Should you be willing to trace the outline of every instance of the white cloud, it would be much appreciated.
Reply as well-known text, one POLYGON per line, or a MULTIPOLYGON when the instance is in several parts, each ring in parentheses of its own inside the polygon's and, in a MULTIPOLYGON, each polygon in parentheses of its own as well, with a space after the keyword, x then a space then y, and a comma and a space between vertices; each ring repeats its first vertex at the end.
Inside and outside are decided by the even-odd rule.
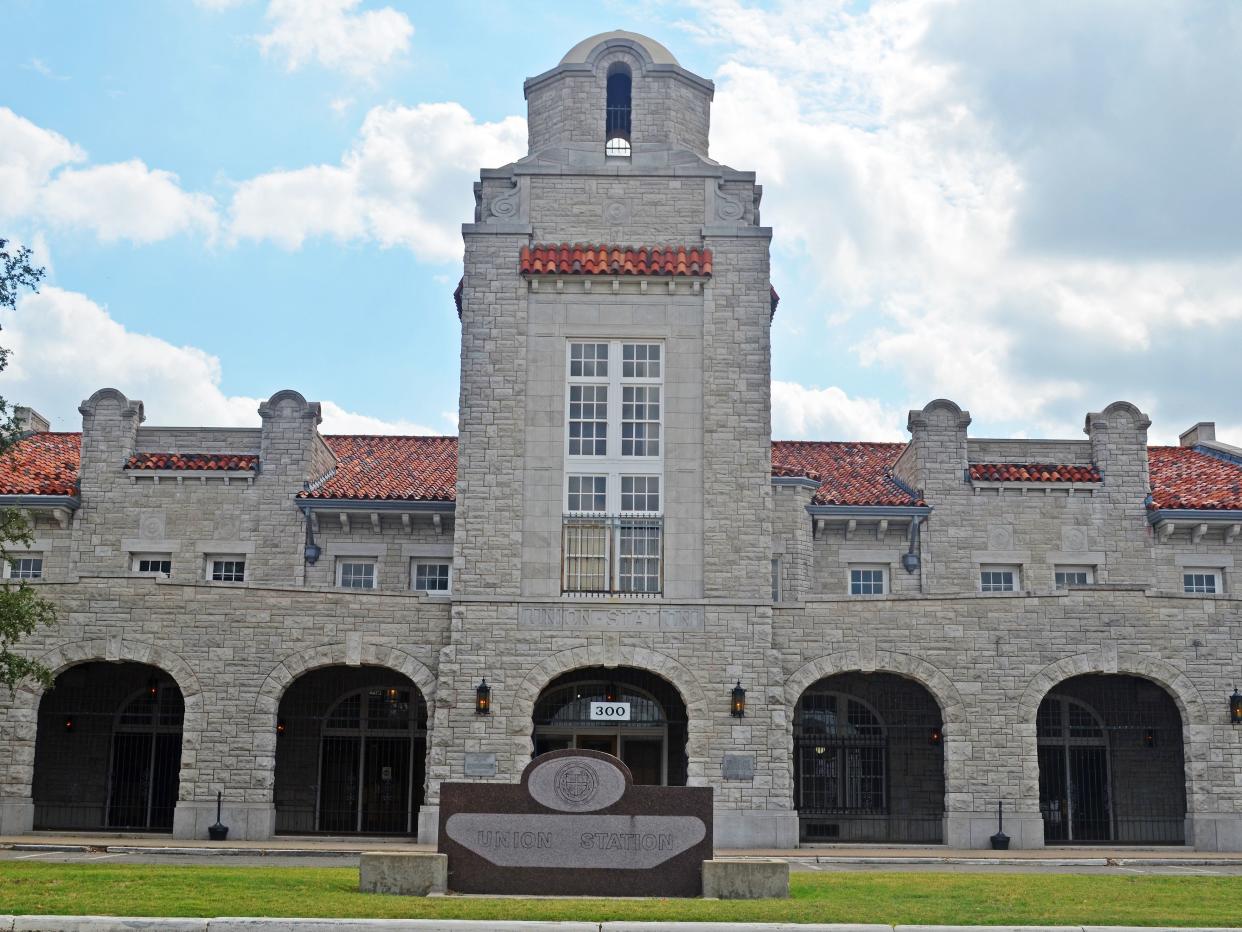
MULTIPOLYGON (((11 402, 31 405, 50 419, 54 430, 79 430, 78 404, 101 387, 116 387, 131 398, 144 400, 150 423, 214 426, 259 426, 258 397, 227 395, 221 388, 222 372, 220 359, 193 346, 176 346, 159 338, 129 331, 86 295, 49 286, 20 300, 17 312, 2 315, 6 344, 13 351, 4 378, 4 396, 11 402)), ((324 401, 322 430, 326 433, 443 433, 406 420, 392 422, 345 410, 334 402, 324 401)))
POLYGON ((357 12, 361 0, 271 0, 266 15, 271 31, 257 38, 263 53, 281 58, 290 72, 312 62, 357 78, 371 80, 378 70, 407 53, 414 28, 408 17, 390 7, 357 12))
POLYGON ((138 243, 149 243, 194 230, 213 238, 218 224, 214 200, 209 195, 185 192, 180 186, 178 177, 170 172, 148 168, 141 160, 132 160, 80 169, 66 168, 40 191, 39 217, 53 224, 92 232, 104 243, 125 239, 138 243))
POLYGON ((385 246, 404 246, 428 261, 447 262, 461 258, 460 224, 472 216, 471 186, 479 167, 504 164, 525 152, 526 122, 514 116, 495 123, 479 123, 461 104, 437 103, 408 107, 392 105, 373 108, 365 118, 357 140, 338 165, 321 165, 264 174, 239 184, 230 207, 230 231, 237 239, 268 239, 293 250, 309 237, 329 236, 341 241, 368 239, 385 246))
POLYGON ((175 174, 148 167, 139 160, 75 168, 88 159, 84 150, 57 133, 40 127, 5 107, 0 109, 0 219, 19 220, 92 233, 105 243, 123 239, 146 244, 185 232, 197 232, 213 238, 218 224, 214 199, 207 195, 183 191, 175 174))
MULTIPOLYGON (((1193 353, 1193 332, 1223 358, 1242 354, 1242 238, 1238 234, 1237 128, 1220 117, 1222 89, 1240 83, 1228 49, 1237 43, 1203 36, 1206 30, 1235 36, 1242 22, 1210 4, 1133 16, 1133 5, 1111 4, 1108 16, 1052 17, 1021 2, 904 0, 860 6, 841 0, 811 6, 790 2, 762 11, 731 0, 701 0, 704 15, 683 27, 725 52, 713 112, 713 158, 757 172, 765 187, 764 222, 775 226, 774 277, 812 279, 817 307, 791 291, 780 308, 787 325, 814 339, 838 339, 842 322, 851 322, 850 350, 857 361, 893 378, 893 395, 922 399, 947 396, 972 409, 977 429, 1080 435, 1083 414, 1126 396, 1146 405, 1157 424, 1152 436, 1165 438, 1241 388, 1236 373, 1220 379, 1199 377, 1188 393, 1185 369, 1167 358, 1174 349, 1193 353), (1182 52, 1195 37, 1202 38, 1202 56, 1182 52), (1204 220, 1192 236, 1184 232, 1195 216, 1204 220), (1120 38, 1107 24, 1125 21, 1120 38)), ((778 370, 778 376, 807 383, 809 373, 778 370)))
POLYGON ((836 385, 821 389, 775 379, 772 384, 772 437, 780 439, 820 439, 898 441, 905 440, 903 412, 869 398, 852 398, 836 385))

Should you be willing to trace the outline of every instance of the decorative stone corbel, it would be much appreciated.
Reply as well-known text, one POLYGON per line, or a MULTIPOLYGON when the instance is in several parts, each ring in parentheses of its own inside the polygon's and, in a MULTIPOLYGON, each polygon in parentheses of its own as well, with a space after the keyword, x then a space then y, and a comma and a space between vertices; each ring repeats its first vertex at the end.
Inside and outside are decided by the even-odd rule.
POLYGON ((1242 531, 1242 524, 1236 523, 1229 526, 1225 532, 1225 541, 1226 545, 1232 545, 1242 531))
POLYGON ((852 540, 857 527, 857 519, 849 519, 846 524, 845 537, 847 541, 852 540))
POLYGON ((342 511, 339 514, 339 519, 342 531, 347 534, 350 532, 350 522, 348 513, 342 511))
POLYGON ((441 535, 443 533, 442 522, 442 516, 438 513, 432 513, 432 520, 435 531, 437 535, 441 535))
POLYGON ((407 534, 412 533, 412 524, 411 515, 408 513, 402 513, 400 516, 403 529, 407 534))
POLYGON ((887 533, 889 523, 887 519, 882 519, 878 522, 876 536, 877 541, 883 541, 887 533))
POLYGON ((1208 529, 1208 523, 1200 523, 1193 528, 1191 538, 1193 544, 1198 544, 1206 536, 1208 529))
POLYGON ((380 517, 377 512, 371 512, 369 516, 373 532, 377 534, 381 533, 381 526, 380 517))
POLYGON ((1175 522, 1166 520, 1159 523, 1157 527, 1158 536, 1161 543, 1167 543, 1176 530, 1177 526, 1175 522))

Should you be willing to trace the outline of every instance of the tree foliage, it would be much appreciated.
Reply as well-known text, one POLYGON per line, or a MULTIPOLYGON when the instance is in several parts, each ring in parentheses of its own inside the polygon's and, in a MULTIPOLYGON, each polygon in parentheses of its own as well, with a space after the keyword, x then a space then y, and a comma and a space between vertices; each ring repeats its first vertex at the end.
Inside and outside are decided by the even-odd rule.
MULTIPOLYGON (((46 687, 51 685, 52 673, 40 663, 14 652, 12 648, 42 625, 50 625, 55 619, 54 607, 51 602, 23 580, 16 583, 7 580, 0 591, 0 680, 12 693, 18 684, 31 678, 46 687)), ((0 238, 0 309, 16 310, 17 296, 22 289, 36 290, 46 271, 31 264, 32 254, 28 247, 11 248, 6 240, 0 238)), ((19 510, 4 507, 0 512, 0 565, 8 561, 12 544, 28 545, 33 541, 30 524, 19 510)), ((20 437, 20 428, 7 401, 0 397, 0 458, 7 456, 20 437)), ((0 372, 6 367, 9 351, 0 346, 0 372)))

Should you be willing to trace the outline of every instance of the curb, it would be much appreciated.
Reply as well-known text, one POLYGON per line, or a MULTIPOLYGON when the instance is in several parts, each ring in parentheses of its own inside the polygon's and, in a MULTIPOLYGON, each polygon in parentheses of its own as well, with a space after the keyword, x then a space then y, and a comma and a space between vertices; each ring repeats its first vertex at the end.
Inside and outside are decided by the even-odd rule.
MULTIPOLYGON (((687 922, 584 922, 463 920, 311 919, 227 917, 212 919, 197 919, 145 917, 55 916, 0 916, 0 932, 132 932, 136 930, 158 930, 162 932, 532 932, 913 932, 1155 932, 1152 928, 1109 926, 932 926, 860 924, 732 923, 687 922)), ((1194 932, 1242 932, 1236 928, 1198 928, 1194 932)))

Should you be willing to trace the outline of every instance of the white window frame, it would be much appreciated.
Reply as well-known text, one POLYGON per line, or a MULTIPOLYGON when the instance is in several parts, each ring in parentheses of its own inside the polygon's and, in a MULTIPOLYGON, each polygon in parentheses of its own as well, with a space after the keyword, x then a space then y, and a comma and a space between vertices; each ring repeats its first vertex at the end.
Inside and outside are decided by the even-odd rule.
POLYGON ((1022 592, 1021 564, 979 564, 979 592, 989 594, 1015 592, 1022 592), (1007 573, 1013 573, 1013 585, 1011 589, 984 589, 983 573, 1007 573))
POLYGON ((446 597, 451 595, 453 586, 453 571, 451 558, 425 557, 419 557, 415 556, 410 559, 410 586, 413 591, 424 593, 429 596, 437 597, 446 597), (417 587, 417 569, 420 564, 428 566, 444 566, 448 568, 446 589, 421 589, 417 587))
POLYGON ((340 555, 336 557, 335 574, 335 581, 336 587, 352 591, 374 591, 379 589, 380 584, 379 563, 378 559, 374 557, 347 555, 340 555), (344 568, 348 564, 370 565, 372 569, 372 586, 368 587, 345 586, 343 582, 344 568))
POLYGON ((1206 566, 1185 565, 1178 568, 1181 579, 1181 590, 1184 594, 1201 596, 1218 595, 1225 593, 1225 575, 1222 567, 1206 566), (1212 577, 1213 592, 1200 591, 1198 588, 1187 589, 1185 580, 1187 576, 1212 577))
POLYGON ((207 582, 218 585, 239 585, 249 581, 250 561, 249 554, 226 554, 212 553, 204 555, 204 577, 207 582), (243 563, 243 578, 239 580, 214 580, 216 562, 231 563, 243 563))
POLYGON ((1084 564, 1056 564, 1054 568, 1054 588, 1058 590, 1068 589, 1070 585, 1093 585, 1096 580, 1096 566, 1084 564), (1085 583, 1071 583, 1063 586, 1057 582, 1057 576, 1071 573, 1087 575, 1085 583))
POLYGON ((44 553, 40 551, 23 551, 19 553, 10 553, 8 559, 3 561, 3 578, 26 582, 37 581, 43 579, 46 560, 44 553), (16 575, 13 563, 24 560, 39 560, 39 571, 38 576, 16 575))
POLYGON ((666 377, 668 365, 667 343, 661 338, 625 339, 586 336, 567 338, 565 346, 565 398, 563 432, 564 462, 561 505, 562 514, 600 514, 597 510, 571 512, 569 508, 569 476, 606 477, 606 515, 622 515, 621 502, 622 477, 655 477, 659 484, 660 509, 656 511, 633 511, 625 514, 662 517, 667 491, 664 474, 664 455, 667 444, 665 425, 667 404, 666 377), (606 385, 608 389, 606 446, 604 455, 569 454, 570 387, 575 385, 606 385), (624 387, 646 386, 660 388, 659 419, 651 421, 659 426, 659 454, 638 456, 622 454, 622 440, 624 387), (605 376, 572 375, 572 348, 574 344, 608 344, 607 372, 605 376), (660 350, 660 373, 658 377, 624 377, 624 350, 625 346, 658 346, 660 350))
POLYGON ((174 563, 172 552, 133 552, 130 556, 130 567, 132 574, 160 578, 171 578, 174 563), (157 571, 139 570, 140 561, 152 561, 169 562, 169 572, 165 573, 157 571))
MULTIPOLYGON (((890 595, 890 568, 882 564, 865 564, 859 563, 849 565, 846 572, 846 591, 850 596, 858 598, 871 598, 890 595), (879 572, 882 590, 878 593, 855 593, 853 575, 857 571, 879 572)), ((874 585, 873 581, 867 584, 874 585)))

